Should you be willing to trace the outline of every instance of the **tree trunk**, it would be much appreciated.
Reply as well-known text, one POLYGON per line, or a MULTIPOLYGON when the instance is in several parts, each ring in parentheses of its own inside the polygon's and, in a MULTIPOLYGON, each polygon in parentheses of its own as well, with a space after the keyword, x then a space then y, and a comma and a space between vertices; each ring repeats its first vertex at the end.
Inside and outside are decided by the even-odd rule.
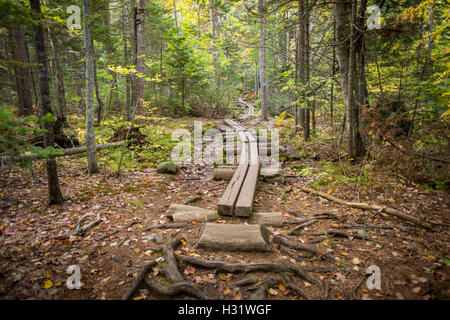
MULTIPOLYGON (((49 113, 52 113, 48 69, 48 59, 44 41, 44 35, 42 23, 39 23, 34 26, 34 44, 36 52, 36 58, 38 65, 38 70, 39 88, 41 100, 40 107, 40 116, 43 116, 49 113)), ((55 160, 47 160, 46 163, 48 187, 48 204, 62 204, 64 200, 59 185, 57 170, 57 165, 55 160)), ((54 144, 54 122, 47 122, 42 125, 46 131, 44 134, 44 147, 53 146, 54 144)), ((39 15, 41 14, 40 1, 38 0, 30 0, 31 9, 39 15)))
POLYGON ((144 59, 146 51, 145 24, 146 4, 146 0, 139 0, 136 15, 136 22, 137 46, 136 69, 138 73, 142 75, 141 77, 137 77, 135 89, 136 93, 136 113, 141 115, 145 114, 144 106, 145 80, 143 76, 145 73, 145 61, 144 59))
POLYGON ((27 50, 25 40, 25 32, 21 29, 11 29, 10 32, 12 47, 12 58, 15 62, 14 67, 18 105, 18 110, 19 116, 24 116, 33 114, 32 103, 32 98, 30 82, 30 76, 29 67, 25 65, 28 63, 27 50))
POLYGON ((55 78, 55 84, 57 93, 58 107, 58 118, 61 124, 67 124, 66 113, 66 104, 64 83, 64 79, 63 72, 61 66, 60 59, 58 42, 56 37, 53 31, 48 27, 50 42, 52 49, 53 59, 53 63, 55 78))
POLYGON ((263 119, 267 122, 268 114, 268 95, 267 84, 266 61, 266 13, 267 9, 265 0, 258 0, 258 12, 259 34, 259 61, 260 71, 261 101, 261 107, 263 119))
POLYGON ((97 162, 96 147, 94 120, 94 90, 95 82, 93 42, 91 37, 90 18, 90 0, 83 0, 84 14, 84 39, 86 51, 86 124, 86 144, 87 150, 88 170, 89 174, 97 173, 99 171, 97 162))
POLYGON ((355 98, 355 90, 357 90, 356 79, 356 45, 360 46, 362 42, 354 43, 358 36, 362 36, 355 27, 356 19, 356 4, 354 0, 350 4, 344 0, 337 0, 334 4, 334 8, 336 23, 336 37, 340 70, 340 74, 344 100, 344 104, 346 109, 349 133, 348 149, 350 158, 356 158, 364 154, 364 147, 359 127, 359 115, 357 102, 355 98))
MULTIPOLYGON (((127 37, 126 16, 126 11, 125 0, 122 0, 122 29, 123 37, 124 57, 124 61, 127 67, 130 63, 127 41, 127 37)), ((129 75, 125 75, 126 83, 126 108, 125 106, 128 122, 130 119, 131 114, 130 111, 131 100, 130 85, 130 77, 129 75)))

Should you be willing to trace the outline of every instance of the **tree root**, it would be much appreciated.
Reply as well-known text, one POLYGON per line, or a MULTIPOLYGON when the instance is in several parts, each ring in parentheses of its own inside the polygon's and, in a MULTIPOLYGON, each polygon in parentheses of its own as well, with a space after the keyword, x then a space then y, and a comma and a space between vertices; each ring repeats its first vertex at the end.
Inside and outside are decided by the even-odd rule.
POLYGON ((209 299, 200 289, 189 283, 185 282, 179 282, 172 285, 168 287, 166 287, 151 279, 146 278, 145 281, 146 285, 153 291, 160 295, 167 296, 174 296, 179 294, 183 294, 194 297, 201 300, 207 300, 209 299))
POLYGON ((326 193, 311 189, 299 186, 299 189, 305 192, 313 194, 346 206, 347 206, 364 210, 371 210, 383 212, 389 215, 391 215, 414 224, 422 227, 429 230, 433 230, 430 224, 422 221, 416 218, 411 216, 404 213, 399 210, 391 208, 378 205, 374 205, 365 203, 351 202, 329 195, 326 193))
POLYGON ((178 268, 177 262, 175 254, 175 250, 181 243, 182 238, 177 238, 163 245, 161 248, 161 250, 164 256, 167 266, 165 269, 165 273, 169 281, 176 283, 177 282, 181 282, 185 281, 178 268))
POLYGON ((150 262, 146 265, 144 267, 132 285, 121 298, 121 300, 127 300, 131 298, 138 288, 143 281, 148 272, 155 266, 158 264, 155 260, 150 262))
POLYGON ((180 256, 180 261, 184 263, 210 269, 217 269, 223 272, 234 273, 244 273, 244 274, 252 272, 277 272, 275 273, 291 272, 303 279, 319 287, 321 286, 319 281, 315 279, 310 276, 303 270, 293 265, 285 265, 287 266, 271 263, 261 263, 245 264, 225 263, 221 261, 215 261, 203 260, 195 257, 185 256, 180 256))
POLYGON ((317 256, 322 257, 326 259, 334 262, 335 261, 335 257, 327 253, 324 254, 323 252, 312 247, 305 246, 298 243, 291 242, 279 236, 275 235, 273 235, 275 240, 276 240, 281 244, 293 249, 298 250, 309 252, 314 254, 317 256))
POLYGON ((309 300, 311 300, 311 298, 302 290, 295 284, 291 282, 289 282, 285 284, 285 287, 291 289, 294 293, 303 298, 309 300))

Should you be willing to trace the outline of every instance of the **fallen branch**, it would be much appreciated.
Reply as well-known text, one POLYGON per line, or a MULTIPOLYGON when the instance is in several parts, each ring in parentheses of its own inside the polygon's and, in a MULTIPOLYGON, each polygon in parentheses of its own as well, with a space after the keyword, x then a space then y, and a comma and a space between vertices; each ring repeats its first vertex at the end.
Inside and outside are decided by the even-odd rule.
POLYGON ((311 189, 299 186, 299 189, 305 192, 320 196, 327 199, 343 205, 364 210, 371 210, 383 212, 389 215, 391 215, 409 222, 420 226, 426 229, 432 230, 431 225, 416 218, 406 214, 396 209, 385 207, 378 205, 373 205, 365 203, 349 202, 339 198, 329 195, 326 193, 311 189))
POLYGON ((332 228, 337 229, 360 229, 379 230, 391 230, 396 229, 404 231, 417 231, 417 229, 412 227, 391 226, 386 226, 366 225, 357 225, 353 226, 349 225, 346 225, 342 226, 337 226, 332 228))
POLYGON ((77 224, 76 231, 74 232, 56 236, 55 235, 54 239, 59 240, 63 240, 71 237, 72 236, 81 236, 90 228, 97 225, 103 221, 100 218, 100 214, 97 215, 97 220, 94 221, 82 227, 81 226, 83 221, 87 218, 91 216, 95 216, 95 215, 91 213, 85 215, 81 218, 80 219, 77 224))
POLYGON ((192 226, 192 224, 178 223, 168 223, 164 224, 161 224, 147 227, 141 231, 149 231, 155 229, 173 229, 184 228, 190 226, 192 226))
POLYGON ((294 274, 307 281, 320 287, 320 282, 317 280, 311 277, 303 270, 293 265, 285 265, 287 266, 271 263, 263 263, 243 264, 227 263, 220 261, 215 261, 203 260, 195 257, 185 256, 179 256, 181 262, 183 263, 211 269, 217 269, 223 272, 234 273, 244 273, 244 274, 252 272, 276 272, 280 273, 285 272, 293 272, 294 274))
POLYGON ((450 164, 450 161, 445 160, 436 158, 421 154, 413 153, 415 152, 406 151, 402 149, 389 139, 385 138, 384 139, 396 149, 402 152, 403 153, 413 156, 418 157, 429 160, 437 162, 445 163, 446 164, 450 164))
POLYGON ((337 231, 324 231, 326 232, 318 233, 299 233, 299 235, 310 236, 323 236, 323 235, 327 236, 336 237, 334 236, 346 238, 347 236, 348 238, 352 237, 357 239, 366 240, 372 241, 373 239, 367 236, 358 234, 348 234, 343 232, 337 231))
MULTIPOLYGON (((28 160, 32 160, 32 161, 36 160, 47 159, 41 155, 34 153, 28 154, 22 154, 18 156, 14 157, 7 157, 3 160, 9 160, 15 162, 19 162, 28 160)), ((63 149, 61 154, 55 154, 50 156, 50 158, 54 158, 59 157, 73 155, 87 152, 87 147, 74 147, 76 148, 63 149)), ((108 148, 112 148, 121 146, 124 144, 124 140, 119 142, 97 145, 96 148, 97 151, 108 148)))

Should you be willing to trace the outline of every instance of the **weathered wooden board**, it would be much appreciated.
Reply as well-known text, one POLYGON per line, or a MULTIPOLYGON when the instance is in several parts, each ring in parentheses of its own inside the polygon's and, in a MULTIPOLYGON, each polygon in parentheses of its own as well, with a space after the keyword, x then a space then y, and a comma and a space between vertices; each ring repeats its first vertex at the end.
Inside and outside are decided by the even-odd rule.
POLYGON ((247 132, 246 135, 248 141, 249 149, 249 168, 247 174, 237 201, 235 210, 236 216, 246 217, 250 216, 253 208, 253 204, 256 186, 258 179, 260 166, 259 161, 257 143, 256 139, 247 132))
MULTIPOLYGON (((236 203, 239 195, 247 173, 248 167, 248 143, 247 138, 243 130, 239 130, 238 133, 242 142, 241 151, 241 155, 239 164, 238 168, 234 174, 223 195, 219 200, 218 207, 218 213, 221 215, 225 215, 232 216, 234 212, 236 203)), ((236 130, 236 126, 231 119, 227 124, 233 125, 236 130)))
POLYGON ((227 224, 206 223, 201 230, 196 246, 203 249, 227 251, 269 251, 269 231, 264 227, 259 225, 227 224))

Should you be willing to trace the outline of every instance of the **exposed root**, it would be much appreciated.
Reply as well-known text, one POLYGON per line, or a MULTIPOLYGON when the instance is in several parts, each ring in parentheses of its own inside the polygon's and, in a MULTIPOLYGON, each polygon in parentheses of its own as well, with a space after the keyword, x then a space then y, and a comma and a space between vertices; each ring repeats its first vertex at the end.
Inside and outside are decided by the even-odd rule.
POLYGON ((273 235, 275 240, 276 240, 281 244, 293 249, 298 250, 309 252, 314 254, 317 256, 322 257, 326 259, 334 262, 335 261, 335 257, 327 253, 324 254, 323 252, 312 247, 305 246, 298 243, 291 242, 279 236, 275 235, 273 235))
POLYGON ((302 290, 295 284, 291 282, 289 282, 285 284, 285 287, 291 289, 294 293, 303 298, 309 300, 311 300, 311 298, 302 290))
POLYGON ((182 282, 176 283, 168 287, 166 287, 151 279, 146 278, 145 282, 149 289, 155 292, 160 295, 167 296, 175 296, 179 294, 183 294, 202 300, 208 300, 209 298, 198 288, 187 282, 182 282))
POLYGON ((143 281, 148 272, 155 266, 157 265, 157 261, 152 261, 146 265, 145 266, 140 273, 132 285, 121 298, 121 300, 127 300, 131 298, 138 288, 143 281))
POLYGON ((161 248, 161 250, 164 255, 165 261, 167 265, 165 272, 169 281, 174 282, 181 282, 185 281, 178 268, 175 252, 176 247, 180 245, 182 238, 177 238, 163 245, 161 248))
POLYGON ((242 264, 227 263, 220 261, 214 261, 204 260, 194 257, 184 256, 180 256, 180 261, 184 263, 210 269, 217 269, 223 272, 234 273, 244 273, 244 274, 252 272, 277 272, 275 273, 292 272, 297 276, 315 285, 320 287, 320 282, 310 276, 303 270, 293 265, 285 265, 287 266, 271 263, 264 263, 242 264))

